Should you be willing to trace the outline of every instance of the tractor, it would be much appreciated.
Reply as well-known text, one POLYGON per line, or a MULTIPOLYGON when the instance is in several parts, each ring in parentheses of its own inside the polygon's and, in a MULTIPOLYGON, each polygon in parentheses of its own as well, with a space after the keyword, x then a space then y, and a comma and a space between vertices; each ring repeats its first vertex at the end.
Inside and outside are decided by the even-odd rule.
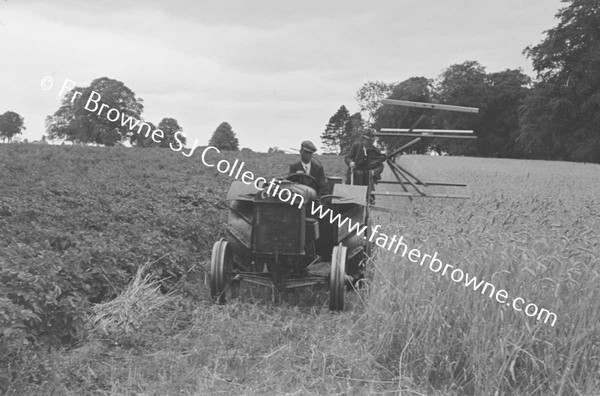
POLYGON ((308 174, 294 174, 278 182, 281 189, 286 189, 303 197, 304 204, 298 207, 256 188, 238 181, 232 182, 226 200, 231 201, 225 231, 226 237, 216 242, 213 247, 211 259, 211 295, 219 302, 223 303, 229 298, 234 287, 241 281, 272 287, 280 291, 293 288, 330 283, 329 308, 334 311, 344 310, 346 288, 362 279, 365 263, 370 253, 369 241, 347 227, 347 222, 340 228, 337 221, 333 225, 330 220, 339 214, 341 219, 348 218, 353 225, 369 226, 368 186, 343 185, 340 178, 327 178, 331 194, 319 198, 316 193, 317 181, 308 174), (331 261, 331 266, 329 275, 310 273, 311 267, 323 261, 331 261), (310 214, 317 205, 322 205, 321 210, 332 211, 322 219, 310 214))
MULTIPOLYGON (((343 311, 345 306, 345 292, 359 283, 364 276, 365 264, 371 253, 371 244, 369 236, 371 229, 370 213, 371 209, 392 212, 388 209, 374 206, 371 198, 376 195, 408 197, 412 202, 412 197, 449 198, 470 198, 462 195, 432 194, 424 192, 424 186, 446 186, 467 187, 462 183, 424 182, 396 163, 396 157, 405 149, 424 138, 476 138, 467 135, 470 131, 416 130, 417 126, 423 116, 409 129, 383 129, 374 135, 418 136, 414 140, 373 160, 386 163, 396 180, 378 182, 384 184, 398 184, 403 192, 372 192, 370 182, 365 186, 341 183, 341 178, 328 178, 329 193, 319 198, 316 193, 317 181, 308 174, 293 174, 279 181, 280 188, 289 190, 292 194, 302 197, 303 204, 299 206, 292 205, 258 187, 235 180, 231 185, 226 198, 230 203, 227 224, 225 228, 225 237, 216 242, 212 248, 210 283, 212 297, 219 303, 226 303, 241 281, 262 285, 281 291, 294 288, 323 284, 329 284, 329 308, 333 311, 343 311), (329 274, 310 273, 311 267, 322 262, 331 262, 329 274), (319 205, 329 213, 321 218, 313 209, 319 205), (340 220, 348 218, 349 222, 333 221, 339 215, 340 220), (355 224, 358 228, 350 229, 350 224, 355 224), (363 232, 356 232, 363 226, 363 232)), ((455 111, 478 112, 475 108, 385 99, 384 104, 396 105, 455 111)))

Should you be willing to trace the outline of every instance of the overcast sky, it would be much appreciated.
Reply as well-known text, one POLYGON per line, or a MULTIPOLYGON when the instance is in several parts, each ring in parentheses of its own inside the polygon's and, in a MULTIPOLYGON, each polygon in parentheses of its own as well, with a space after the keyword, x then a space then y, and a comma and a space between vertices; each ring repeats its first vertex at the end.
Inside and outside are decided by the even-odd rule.
POLYGON ((230 122, 240 141, 240 146, 262 151, 274 145, 283 148, 298 147, 302 140, 309 139, 321 148, 320 136, 329 118, 343 104, 352 112, 358 111, 355 94, 365 81, 399 82, 413 76, 436 77, 449 65, 469 60, 479 61, 490 72, 520 67, 533 77, 531 62, 522 55, 523 48, 542 40, 544 31, 556 25, 555 14, 562 5, 559 0, 485 0, 299 1, 225 1, 85 1, 65 0, 44 1, 9 0, 0 2, 0 114, 9 109, 24 116, 26 129, 22 138, 39 139, 44 132, 44 118, 59 108, 58 90, 66 78, 84 87, 100 76, 120 80, 144 100, 144 118, 157 124, 164 116, 177 119, 191 144, 196 138, 204 145, 220 122, 230 122), (55 86, 46 92, 40 88, 40 81, 45 76, 53 77, 55 86))

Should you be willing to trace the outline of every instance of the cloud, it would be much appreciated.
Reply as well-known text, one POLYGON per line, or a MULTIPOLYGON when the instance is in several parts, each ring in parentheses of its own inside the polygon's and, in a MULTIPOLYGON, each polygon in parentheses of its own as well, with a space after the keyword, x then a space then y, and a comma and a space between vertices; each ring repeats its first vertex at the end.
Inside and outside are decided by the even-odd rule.
POLYGON ((479 2, 467 0, 445 1, 380 1, 370 4, 357 1, 305 1, 298 3, 279 1, 164 1, 152 0, 120 2, 113 0, 94 2, 23 0, 19 2, 0 2, 0 35, 0 54, 10 62, 0 62, 0 75, 9 77, 0 80, 0 111, 6 107, 26 117, 27 132, 41 137, 44 117, 59 108, 56 93, 40 91, 39 80, 48 74, 61 83, 65 77, 87 86, 93 79, 105 76, 122 81, 145 101, 144 117, 156 123, 166 116, 175 117, 189 134, 207 137, 221 121, 231 122, 243 145, 264 149, 271 145, 294 146, 298 136, 317 140, 330 116, 344 103, 351 111, 356 110, 355 93, 367 80, 400 81, 413 76, 436 77, 449 65, 475 59, 492 71, 523 66, 529 73, 530 65, 521 53, 524 47, 541 39, 542 31, 554 25, 553 16, 561 3, 557 0, 479 2))

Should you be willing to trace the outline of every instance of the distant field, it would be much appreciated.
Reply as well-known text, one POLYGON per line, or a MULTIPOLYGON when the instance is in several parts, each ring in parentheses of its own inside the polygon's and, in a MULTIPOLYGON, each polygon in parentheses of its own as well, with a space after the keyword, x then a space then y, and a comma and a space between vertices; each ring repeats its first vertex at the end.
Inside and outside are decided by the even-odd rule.
MULTIPOLYGON (((0 145, 0 282, 7 287, 0 294, 0 391, 9 394, 187 394, 393 394, 448 394, 493 395, 600 394, 600 165, 574 163, 453 157, 404 156, 399 162, 424 180, 467 182, 472 200, 408 199, 379 198, 378 205, 395 209, 395 214, 376 212, 373 219, 387 235, 403 235, 407 244, 424 252, 438 252, 439 258, 558 315, 555 327, 530 318, 377 246, 371 261, 369 287, 350 297, 350 311, 336 315, 327 311, 327 293, 309 290, 273 303, 269 293, 249 288, 245 297, 222 307, 211 303, 206 279, 211 245, 221 236, 229 205, 224 199, 232 179, 202 165, 199 153, 189 159, 168 149, 143 149, 18 145, 0 145), (169 297, 130 333, 100 335, 90 329, 89 317, 93 304, 108 301, 122 292, 138 267, 147 262, 169 297), (51 349, 30 347, 31 342, 55 346, 51 349)), ((238 153, 222 155, 232 162, 239 157, 256 176, 284 176, 297 155, 238 153)), ((343 175, 345 168, 342 157, 319 156, 328 175, 343 175)), ((459 192, 448 187, 435 192, 459 192)), ((393 188, 379 184, 379 191, 393 188)))

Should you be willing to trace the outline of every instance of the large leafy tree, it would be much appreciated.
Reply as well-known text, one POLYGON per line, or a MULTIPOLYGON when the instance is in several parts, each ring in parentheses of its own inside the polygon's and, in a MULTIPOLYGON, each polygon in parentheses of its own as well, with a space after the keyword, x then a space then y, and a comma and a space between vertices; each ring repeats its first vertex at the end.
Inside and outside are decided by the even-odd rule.
POLYGON ((162 143, 162 141, 158 143, 152 139, 152 131, 159 129, 156 125, 148 121, 144 121, 150 128, 150 132, 146 137, 146 133, 147 128, 145 126, 143 130, 140 134, 135 133, 130 136, 129 135, 130 143, 136 146, 145 148, 152 147, 159 147, 162 143))
MULTIPOLYGON (((378 108, 374 113, 372 127, 376 129, 387 128, 410 128, 419 118, 424 113, 422 109, 400 106, 385 105, 378 108)), ((389 98, 391 99, 404 100, 419 102, 431 102, 433 91, 432 80, 422 77, 412 77, 394 86, 389 98)), ((381 143, 390 149, 407 142, 410 138, 386 136, 380 138, 381 143)), ((427 128, 431 127, 430 118, 428 117, 419 124, 417 128, 427 128)), ((420 143, 412 147, 414 150, 421 151, 427 148, 424 144, 420 143)))
POLYGON ((372 123, 376 112, 382 105, 381 100, 389 97, 397 84, 395 83, 387 83, 379 81, 368 81, 357 92, 356 97, 360 110, 367 113, 368 117, 368 122, 372 123))
POLYGON ((22 133, 22 130, 26 129, 24 125, 24 120, 22 116, 15 112, 11 111, 7 111, 0 115, 0 136, 4 141, 8 140, 10 142, 14 136, 22 133))
POLYGON ((226 122, 222 122, 213 133, 213 134, 208 144, 221 150, 232 151, 239 151, 239 142, 230 124, 226 122))
POLYGON ((528 94, 531 83, 531 78, 518 69, 511 70, 507 70, 486 75, 486 82, 488 86, 488 91, 484 106, 484 111, 476 130, 478 135, 477 146, 479 154, 485 156, 504 157, 513 156, 515 138, 519 135, 519 108, 528 94))
POLYGON ((434 125, 441 129, 473 129, 479 140, 473 141, 439 139, 433 140, 432 145, 451 154, 461 154, 491 156, 514 156, 514 142, 520 132, 519 117, 519 108, 527 94, 532 80, 519 69, 502 71, 493 73, 487 73, 482 65, 475 61, 467 61, 449 67, 439 76, 435 98, 436 102, 479 108, 479 114, 439 111, 434 114, 434 125))
MULTIPOLYGON (((138 128, 130 128, 131 123, 124 122, 130 117, 135 120, 140 120, 143 109, 143 100, 136 97, 134 92, 119 81, 105 77, 93 80, 89 87, 76 87, 63 97, 61 106, 53 115, 46 117, 46 129, 50 139, 57 140, 57 139, 83 143, 95 143, 110 146, 129 138, 137 132, 138 128), (98 110, 95 103, 90 103, 88 109, 84 108, 93 90, 102 96, 98 104, 98 110), (115 121, 110 121, 107 117, 107 112, 113 108, 119 111, 119 118, 115 121), (105 104, 109 107, 104 109, 100 115, 98 114, 101 104, 105 104), (78 98, 73 96, 75 92, 82 92, 78 98)), ((146 128, 141 132, 145 134, 146 128)))
POLYGON ((536 46, 526 48, 524 52, 532 61, 539 80, 526 100, 522 109, 522 132, 518 139, 519 147, 525 155, 535 157, 600 162, 600 8, 597 0, 563 0, 567 5, 556 14, 558 25, 554 28, 547 31, 545 39, 536 46))
MULTIPOLYGON (((444 111, 438 111, 433 115, 435 127, 442 129, 474 129, 475 134, 479 134, 479 125, 486 108, 486 103, 489 96, 489 87, 486 80, 487 75, 483 66, 476 61, 466 61, 460 64, 454 64, 445 69, 439 77, 436 86, 435 102, 460 106, 475 107, 480 109, 479 114, 444 111)), ((464 140, 434 139, 433 145, 453 155, 477 155, 477 148, 474 142, 464 140)))
MULTIPOLYGON (((164 137, 160 143, 160 147, 169 147, 171 143, 175 147, 179 146, 175 139, 176 132, 182 132, 183 130, 179 125, 177 121, 173 118, 164 118, 158 123, 158 128, 164 132, 164 137)), ((186 138, 179 133, 178 139, 184 146, 186 143, 186 138)))

